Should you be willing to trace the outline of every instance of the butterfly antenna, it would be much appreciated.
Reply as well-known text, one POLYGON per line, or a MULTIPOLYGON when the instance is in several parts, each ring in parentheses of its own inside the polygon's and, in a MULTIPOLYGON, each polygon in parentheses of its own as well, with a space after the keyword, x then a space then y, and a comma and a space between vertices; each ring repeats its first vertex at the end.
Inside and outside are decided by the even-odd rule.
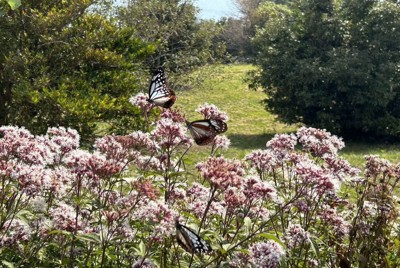
POLYGON ((190 123, 189 121, 185 119, 186 126, 189 127, 190 123))

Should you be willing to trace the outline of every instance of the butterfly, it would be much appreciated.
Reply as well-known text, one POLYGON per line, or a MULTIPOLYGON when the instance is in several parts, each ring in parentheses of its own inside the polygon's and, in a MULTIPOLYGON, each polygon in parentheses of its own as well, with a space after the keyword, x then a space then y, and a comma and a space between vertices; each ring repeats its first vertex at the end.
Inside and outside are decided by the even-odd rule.
POLYGON ((199 120, 191 122, 186 121, 187 126, 193 138, 198 145, 206 145, 212 142, 215 136, 226 131, 227 131, 227 124, 221 120, 217 119, 205 119, 203 120, 199 120))
POLYGON ((213 250, 212 249, 207 243, 190 228, 179 223, 179 221, 176 221, 176 236, 178 244, 185 250, 191 254, 196 253, 209 253, 213 250))
POLYGON ((165 108, 169 108, 173 105, 176 100, 176 96, 174 91, 168 88, 164 72, 164 69, 160 67, 157 70, 154 74, 151 80, 149 88, 149 97, 147 100, 148 102, 153 103, 157 106, 159 106, 165 108))

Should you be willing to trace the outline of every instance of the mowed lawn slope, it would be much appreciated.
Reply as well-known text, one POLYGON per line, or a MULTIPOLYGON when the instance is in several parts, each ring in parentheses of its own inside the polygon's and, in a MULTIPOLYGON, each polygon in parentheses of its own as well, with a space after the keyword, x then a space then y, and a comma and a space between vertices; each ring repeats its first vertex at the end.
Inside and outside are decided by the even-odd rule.
MULTIPOLYGON (((247 72, 255 68, 250 65, 213 65, 203 68, 201 71, 206 79, 202 85, 190 90, 176 91, 178 98, 176 102, 176 107, 180 109, 186 116, 189 121, 193 121, 202 118, 200 114, 195 112, 196 107, 205 103, 214 104, 223 111, 227 112, 229 117, 228 126, 228 131, 225 133, 231 141, 231 148, 222 152, 223 155, 230 158, 242 159, 246 154, 255 149, 265 149, 266 142, 277 133, 286 133, 295 132, 301 125, 288 125, 277 121, 275 116, 265 110, 262 102, 266 97, 265 93, 260 90, 256 91, 249 89, 247 84, 244 80, 247 72)), ((377 154, 393 162, 400 162, 400 145, 354 143, 346 143, 346 147, 341 154, 344 158, 349 160, 352 164, 361 168, 364 162, 363 159, 365 154, 377 154)), ((200 161, 204 161, 206 156, 210 154, 211 146, 200 146, 194 145, 191 149, 188 156, 188 164, 194 164, 200 161)))
MULTIPOLYGON (((206 79, 200 87, 189 90, 181 91, 176 92, 178 97, 176 103, 176 107, 183 111, 189 121, 202 119, 201 115, 194 111, 198 106, 207 103, 216 105, 219 109, 227 113, 229 117, 228 126, 228 131, 225 133, 231 141, 231 148, 226 151, 222 151, 223 155, 230 158, 242 159, 246 154, 255 149, 265 149, 267 141, 277 133, 284 133, 294 131, 298 128, 284 124, 276 121, 274 116, 266 111, 262 102, 266 95, 261 91, 256 91, 249 89, 245 81, 246 73, 255 68, 250 65, 214 65, 201 69, 205 74, 206 79)), ((206 156, 210 154, 211 146, 200 146, 194 145, 190 151, 189 158, 190 162, 204 161, 206 156)))

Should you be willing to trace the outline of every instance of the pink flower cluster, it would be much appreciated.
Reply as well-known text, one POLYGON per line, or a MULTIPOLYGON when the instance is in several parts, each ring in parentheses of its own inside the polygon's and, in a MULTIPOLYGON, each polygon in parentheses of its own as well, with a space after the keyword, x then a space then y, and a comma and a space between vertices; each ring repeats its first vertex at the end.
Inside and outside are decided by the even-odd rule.
POLYGON ((150 200, 156 200, 159 196, 160 194, 158 188, 156 188, 150 181, 146 181, 140 180, 142 181, 135 181, 132 183, 134 187, 137 191, 139 196, 143 196, 150 200))
POLYGON ((282 246, 274 241, 268 241, 266 242, 257 242, 253 244, 250 248, 251 252, 251 261, 254 265, 254 267, 261 267, 276 268, 280 267, 280 263, 285 255, 285 251, 283 250, 282 246))
POLYGON ((339 182, 335 180, 331 173, 330 173, 315 163, 311 160, 305 161, 296 164, 295 169, 296 175, 303 179, 303 183, 307 184, 312 187, 317 191, 320 196, 330 191, 334 191, 338 188, 339 182))
POLYGON ((137 260, 132 266, 132 268, 157 268, 157 266, 151 261, 152 260, 146 259, 141 258, 137 260))
POLYGON ((108 178, 113 176, 121 172, 126 165, 122 162, 107 160, 106 156, 98 152, 95 152, 92 154, 86 151, 80 150, 76 150, 73 154, 69 155, 65 158, 65 164, 76 177, 76 178, 80 180, 84 179, 85 186, 99 186, 101 178, 108 178))
POLYGON ((117 160, 125 160, 130 161, 134 160, 137 156, 139 152, 143 151, 148 152, 155 152, 156 148, 155 144, 148 133, 144 133, 141 131, 137 131, 127 135, 123 136, 107 135, 102 138, 96 139, 95 144, 95 148, 102 153, 106 155, 107 158, 117 160))
POLYGON ((229 218, 235 217, 239 212, 244 217, 250 217, 254 220, 258 219, 267 220, 270 214, 268 210, 264 207, 267 202, 277 202, 276 190, 269 182, 263 181, 255 176, 241 177, 241 175, 236 178, 240 180, 232 179, 236 183, 230 184, 226 181, 220 181, 216 178, 211 178, 212 181, 218 181, 217 185, 211 181, 211 189, 195 182, 187 191, 185 202, 188 206, 186 210, 201 219, 204 215, 207 210, 207 216, 212 217, 212 215, 224 215, 229 218), (210 194, 215 190, 219 190, 216 195, 210 194), (205 209, 209 205, 208 210, 205 209))
POLYGON ((152 138, 149 133, 144 133, 141 131, 137 131, 128 135, 120 136, 109 135, 96 140, 95 147, 98 151, 105 155, 109 162, 110 163, 121 170, 131 163, 136 164, 138 168, 144 170, 158 167, 160 163, 157 159, 148 155, 154 155, 159 148, 157 143, 152 138))
POLYGON ((259 174, 266 172, 270 172, 280 164, 280 162, 277 158, 273 151, 269 150, 256 150, 245 156, 245 160, 249 161, 250 162, 250 166, 256 168, 259 174))
POLYGON ((28 165, 24 163, 19 163, 13 167, 10 178, 18 182, 19 187, 24 190, 26 194, 32 197, 35 196, 47 187, 50 187, 53 178, 52 171, 40 165, 28 165))
POLYGON ((391 164, 388 160, 380 158, 379 156, 375 155, 367 155, 369 156, 365 156, 366 162, 366 177, 370 177, 373 178, 379 175, 383 174, 387 176, 393 176, 397 173, 396 170, 395 166, 391 164))
POLYGON ((75 209, 71 206, 65 203, 60 203, 54 208, 50 209, 49 213, 52 219, 53 227, 58 230, 63 230, 71 232, 75 232, 83 229, 84 225, 83 221, 82 220, 82 215, 78 214, 77 213, 75 209))
POLYGON ((182 114, 181 114, 179 110, 175 109, 165 109, 161 114, 161 118, 170 119, 174 122, 177 123, 185 123, 186 121, 185 116, 182 114))
POLYGON ((203 115, 205 119, 216 119, 221 120, 226 122, 229 119, 226 113, 221 111, 220 111, 218 107, 212 104, 204 103, 204 104, 199 106, 195 111, 203 115))
POLYGON ((246 196, 243 191, 238 190, 236 187, 228 187, 224 192, 224 199, 227 209, 227 210, 232 212, 236 209, 240 207, 244 204, 246 200, 246 196))
MULTIPOLYGON (((195 182, 191 186, 186 192, 186 202, 187 206, 186 210, 192 213, 197 216, 195 217, 201 218, 203 217, 206 207, 208 200, 209 195, 210 193, 210 189, 200 184, 195 182)), ((213 205, 208 213, 212 215, 216 214, 220 214, 223 212, 222 211, 221 207, 215 207, 213 202, 213 205)))
POLYGON ((234 160, 229 160, 222 157, 209 157, 205 163, 200 163, 195 166, 200 172, 203 177, 215 188, 223 190, 227 189, 230 186, 238 187, 243 183, 243 179, 244 171, 243 166, 240 161, 234 160))
MULTIPOLYGON (((305 185, 311 186, 314 188, 304 192, 310 195, 316 194, 321 195, 330 191, 335 191, 340 187, 340 182, 349 176, 355 176, 359 174, 359 170, 351 167, 349 163, 337 156, 337 151, 343 147, 344 143, 338 138, 323 130, 302 127, 297 133, 297 136, 292 134, 291 135, 283 134, 277 135, 266 144, 270 148, 266 150, 256 150, 245 156, 245 160, 249 161, 250 167, 255 168, 261 179, 266 179, 266 176, 276 176, 278 172, 288 179, 300 180, 305 185), (303 152, 294 150, 297 143, 297 137, 299 141, 303 146, 303 152), (310 157, 309 152, 315 157, 319 157, 325 162, 322 164, 316 159, 310 157)), ((280 184, 284 185, 285 181, 279 180, 280 184)))
POLYGON ((267 147, 271 149, 279 159, 284 159, 285 156, 294 151, 295 147, 297 143, 297 137, 293 134, 287 135, 289 134, 279 134, 274 136, 271 140, 267 142, 267 147))
POLYGON ((67 157, 75 152, 79 145, 79 136, 75 130, 62 128, 50 128, 45 136, 34 136, 25 129, 16 127, 1 127, 0 132, 1 136, 0 141, 0 175, 10 178, 17 182, 21 190, 26 194, 30 196, 36 196, 41 192, 47 190, 51 191, 55 194, 62 192, 70 183, 72 177, 66 168, 62 165, 67 157))
POLYGON ((326 168, 338 179, 342 182, 346 177, 350 176, 351 177, 355 177, 359 175, 361 171, 357 168, 352 167, 348 161, 340 158, 336 156, 337 157, 330 155, 324 157, 324 160, 326 164, 326 168))
POLYGON ((286 240, 286 244, 289 250, 290 249, 299 248, 305 245, 310 243, 310 234, 306 231, 298 224, 290 224, 286 231, 285 240, 286 240))
POLYGON ((338 136, 333 135, 325 130, 318 129, 314 128, 310 128, 302 127, 297 132, 297 134, 299 141, 303 146, 304 150, 311 152, 314 156, 319 157, 323 157, 329 155, 337 156, 337 151, 345 147, 344 143, 341 138, 336 137, 338 136))
POLYGON ((2 228, 4 228, 6 232, 0 232, 1 236, 0 237, 0 247, 7 247, 15 245, 21 242, 22 241, 28 241, 30 238, 32 234, 31 229, 27 223, 19 219, 15 219, 11 220, 8 220, 4 222, 2 228))
POLYGON ((335 208, 326 208, 321 212, 320 213, 319 218, 327 225, 325 226, 329 226, 334 229, 336 239, 338 240, 342 240, 349 232, 350 224, 341 216, 340 216, 335 208))
POLYGON ((146 225, 152 228, 152 238, 159 241, 172 234, 175 230, 175 218, 177 217, 177 213, 169 208, 163 201, 158 200, 156 201, 151 201, 146 205, 142 207, 138 210, 133 213, 133 219, 138 220, 143 223, 146 221, 146 225))
POLYGON ((131 104, 141 109, 144 113, 148 113, 154 106, 155 105, 147 101, 148 97, 148 95, 143 93, 138 93, 138 94, 130 98, 129 101, 131 104))
POLYGON ((218 149, 227 150, 229 147, 231 143, 231 141, 224 135, 218 135, 214 138, 213 143, 213 147, 214 151, 218 149))
POLYGON ((48 146, 47 147, 46 140, 42 137, 36 138, 25 129, 24 128, 10 127, 4 126, 6 127, 0 127, 0 134, 2 137, 0 141, 0 159, 17 159, 29 165, 43 165, 52 164, 54 159, 54 155, 48 146))
POLYGON ((242 249, 235 252, 229 262, 229 267, 231 268, 246 267, 250 267, 251 261, 251 255, 243 252, 243 249, 242 249))
POLYGON ((248 199, 253 201, 259 199, 264 199, 266 198, 275 201, 277 197, 277 192, 276 190, 269 182, 260 180, 260 179, 255 176, 249 176, 246 180, 244 184, 243 191, 245 195, 248 199))
MULTIPOLYGON (((57 154, 61 153, 61 156, 71 151, 79 148, 79 145, 80 137, 77 131, 69 128, 65 129, 64 127, 60 127, 56 128, 52 127, 54 128, 49 128, 47 132, 47 136, 51 143, 49 144, 51 149, 53 153, 57 154)), ((59 161, 62 159, 56 159, 59 161)))
POLYGON ((191 139, 187 135, 187 129, 182 124, 173 122, 170 118, 163 118, 157 122, 156 127, 152 132, 152 135, 156 141, 157 140, 159 145, 161 148, 170 150, 175 148, 177 146, 185 146, 189 147, 192 143, 191 139))

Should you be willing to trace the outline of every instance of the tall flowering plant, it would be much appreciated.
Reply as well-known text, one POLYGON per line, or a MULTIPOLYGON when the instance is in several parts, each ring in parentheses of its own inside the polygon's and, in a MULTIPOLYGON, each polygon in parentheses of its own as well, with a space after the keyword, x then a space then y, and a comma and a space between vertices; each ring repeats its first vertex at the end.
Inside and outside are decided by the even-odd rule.
POLYGON ((400 163, 394 164, 376 155, 369 155, 365 157, 366 161, 364 176, 354 178, 350 181, 356 201, 353 208, 352 218, 350 222, 349 240, 346 245, 342 250, 340 262, 344 265, 359 265, 359 267, 366 267, 372 264, 378 267, 396 267, 400 266, 399 246, 399 195, 398 191, 400 176, 400 163))
MULTIPOLYGON (((73 129, 50 128, 45 135, 35 136, 23 128, 4 126, 0 128, 0 258, 3 265, 46 267, 237 267, 358 267, 399 265, 396 247, 398 209, 396 188, 400 178, 399 166, 375 156, 368 156, 364 173, 354 168, 337 154, 345 146, 342 140, 326 131, 312 128, 301 128, 294 134, 281 134, 268 141, 266 148, 249 152, 243 160, 216 156, 216 150, 229 149, 229 140, 223 136, 216 136, 211 146, 210 156, 196 165, 197 179, 188 176, 185 161, 187 151, 195 149, 185 126, 186 119, 177 109, 164 110, 157 119, 147 119, 149 129, 122 136, 110 135, 97 139, 90 151, 80 148, 78 133, 73 129), (177 222, 185 226, 186 234, 180 234, 180 243, 185 236, 186 247, 181 247, 176 238, 177 222), (213 250, 201 253, 195 250, 184 251, 189 247, 201 247, 201 243, 207 243, 213 250)), ((205 104, 197 109, 205 118, 227 120, 227 115, 213 105, 205 104)), ((139 97, 136 103, 148 114, 150 107, 139 97)))

